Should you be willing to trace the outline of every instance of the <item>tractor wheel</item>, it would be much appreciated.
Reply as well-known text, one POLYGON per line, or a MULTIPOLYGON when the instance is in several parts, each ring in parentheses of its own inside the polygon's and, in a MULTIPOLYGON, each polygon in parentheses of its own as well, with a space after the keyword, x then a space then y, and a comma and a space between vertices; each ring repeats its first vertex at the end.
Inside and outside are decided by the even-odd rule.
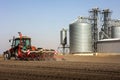
POLYGON ((15 60, 18 60, 18 54, 19 53, 15 52, 15 60))
POLYGON ((5 51, 7 52, 4 52, 4 60, 10 60, 11 59, 11 55, 9 51, 5 51))

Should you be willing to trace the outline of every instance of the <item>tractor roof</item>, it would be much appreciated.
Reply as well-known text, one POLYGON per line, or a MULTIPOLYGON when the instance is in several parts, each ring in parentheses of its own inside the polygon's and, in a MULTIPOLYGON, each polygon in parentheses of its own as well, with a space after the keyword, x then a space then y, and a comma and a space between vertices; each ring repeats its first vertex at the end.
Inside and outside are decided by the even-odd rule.
MULTIPOLYGON (((22 36, 22 39, 32 39, 30 37, 26 36, 22 36)), ((16 37, 15 39, 20 39, 20 37, 16 37)))

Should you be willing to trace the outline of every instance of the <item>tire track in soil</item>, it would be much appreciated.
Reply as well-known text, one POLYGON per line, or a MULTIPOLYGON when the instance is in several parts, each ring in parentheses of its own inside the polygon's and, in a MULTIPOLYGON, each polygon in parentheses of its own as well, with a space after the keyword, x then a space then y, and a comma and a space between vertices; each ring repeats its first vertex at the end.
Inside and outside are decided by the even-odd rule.
MULTIPOLYGON (((29 65, 25 65, 25 63, 17 63, 16 62, 12 64, 11 62, 7 64, 5 61, 5 65, 3 61, 1 64, 0 62, 1 67, 0 65, 0 80, 17 80, 15 79, 20 80, 34 80, 32 79, 38 80, 42 79, 43 80, 97 80, 95 79, 100 80, 120 80, 120 72, 118 71, 114 71, 114 69, 108 70, 101 70, 103 69, 98 70, 96 67, 92 68, 88 69, 90 68, 84 68, 85 65, 78 67, 73 63, 66 62, 69 64, 63 63, 61 64, 64 66, 59 66, 58 68, 58 64, 57 64, 53 62, 52 64, 55 64, 52 66, 48 65, 51 63, 45 63, 45 65, 40 66, 39 64, 31 65, 30 65, 28 61, 27 64, 29 65), (23 64, 23 66, 21 65, 23 64)), ((98 63, 97 65, 99 66, 98 63)), ((38 61, 37 63, 39 63, 38 61)), ((93 64, 95 64, 94 62, 93 64)), ((119 68, 119 65, 118 66, 119 68)))

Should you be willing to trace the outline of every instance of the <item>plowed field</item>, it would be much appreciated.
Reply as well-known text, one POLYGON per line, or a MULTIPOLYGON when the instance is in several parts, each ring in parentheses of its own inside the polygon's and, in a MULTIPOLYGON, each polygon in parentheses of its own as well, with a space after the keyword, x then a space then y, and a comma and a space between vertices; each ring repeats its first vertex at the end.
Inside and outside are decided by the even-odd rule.
POLYGON ((66 61, 16 61, 12 60, 10 61, 5 61, 1 59, 0 62, 0 80, 120 80, 120 57, 78 57, 72 56, 74 57, 68 56, 66 56, 66 61), (70 61, 69 59, 70 57, 70 61), (73 61, 72 60, 73 57, 73 61))

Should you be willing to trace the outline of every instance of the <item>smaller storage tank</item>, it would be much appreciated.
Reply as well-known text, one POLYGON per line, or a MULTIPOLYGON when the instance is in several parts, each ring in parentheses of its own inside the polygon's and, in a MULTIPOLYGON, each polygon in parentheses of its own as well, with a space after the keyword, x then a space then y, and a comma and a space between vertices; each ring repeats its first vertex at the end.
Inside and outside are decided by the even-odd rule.
POLYGON ((60 41, 61 45, 66 45, 67 43, 67 30, 63 28, 60 32, 60 41))
POLYGON ((88 18, 80 17, 79 16, 78 20, 69 25, 69 29, 70 41, 70 53, 86 53, 93 52, 92 45, 93 44, 92 39, 92 27, 90 23, 88 23, 88 18))
POLYGON ((111 32, 112 35, 111 34, 112 37, 113 38, 120 38, 120 26, 113 26, 112 25, 111 30, 112 34, 111 32))
POLYGON ((110 23, 111 27, 111 38, 120 38, 120 20, 116 19, 115 21, 114 19, 110 21, 111 25, 110 23))

